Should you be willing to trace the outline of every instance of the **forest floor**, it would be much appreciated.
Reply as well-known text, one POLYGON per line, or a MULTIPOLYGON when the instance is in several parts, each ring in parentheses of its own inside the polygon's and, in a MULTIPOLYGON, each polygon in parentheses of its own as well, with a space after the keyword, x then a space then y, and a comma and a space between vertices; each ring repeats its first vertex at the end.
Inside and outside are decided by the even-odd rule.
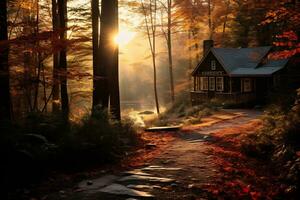
POLYGON ((259 118, 262 112, 253 110, 226 110, 205 118, 198 124, 184 126, 179 132, 144 132, 143 137, 148 143, 128 156, 119 167, 112 166, 88 172, 88 176, 78 176, 78 182, 71 181, 66 176, 60 179, 52 180, 53 192, 49 193, 41 193, 43 187, 49 188, 49 182, 42 186, 34 199, 53 200, 59 199, 76 200, 93 200, 97 199, 110 200, 125 199, 129 200, 140 199, 215 199, 272 199, 280 187, 280 183, 273 176, 267 163, 246 156, 241 152, 240 144, 246 134, 253 134, 261 125, 259 118), (63 189, 59 184, 53 184, 57 182, 71 182, 70 185, 66 184, 63 189))

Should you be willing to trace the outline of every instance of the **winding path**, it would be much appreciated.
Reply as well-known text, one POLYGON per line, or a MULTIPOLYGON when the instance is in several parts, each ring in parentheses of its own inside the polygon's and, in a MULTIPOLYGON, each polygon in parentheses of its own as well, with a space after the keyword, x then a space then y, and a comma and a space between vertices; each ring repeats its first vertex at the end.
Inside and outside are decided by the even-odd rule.
MULTIPOLYGON (((59 197, 66 199, 97 200, 95 199, 112 200, 125 199, 129 200, 140 199, 181 199, 208 199, 207 195, 203 191, 203 186, 212 183, 217 173, 220 173, 214 161, 215 157, 207 153, 210 147, 206 144, 214 140, 212 133, 219 132, 229 128, 237 128, 246 124, 258 118, 262 113, 258 111, 246 110, 226 110, 226 114, 217 114, 202 120, 202 123, 185 127, 178 133, 176 138, 162 153, 149 163, 143 167, 116 174, 106 174, 94 180, 85 180, 78 184, 77 192, 72 192, 65 194, 55 194, 51 199, 60 199, 59 197)), ((165 134, 163 133, 152 133, 155 134, 165 134)))

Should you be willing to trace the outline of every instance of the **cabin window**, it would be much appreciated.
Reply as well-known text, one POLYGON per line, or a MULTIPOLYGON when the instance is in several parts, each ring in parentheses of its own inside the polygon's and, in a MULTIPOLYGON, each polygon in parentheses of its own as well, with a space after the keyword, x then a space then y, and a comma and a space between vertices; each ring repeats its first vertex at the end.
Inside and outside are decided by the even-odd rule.
POLYGON ((224 91, 224 78, 222 77, 217 77, 216 80, 216 90, 219 91, 224 91))
POLYGON ((208 77, 201 77, 201 82, 200 80, 201 84, 201 90, 208 90, 208 77))
POLYGON ((210 77, 209 80, 209 90, 211 91, 215 91, 215 77, 210 77))
POLYGON ((247 78, 243 79, 243 88, 244 92, 251 92, 252 91, 251 80, 250 78, 247 78))
POLYGON ((216 62, 217 61, 213 60, 211 62, 211 70, 216 70, 216 62))
POLYGON ((201 79, 202 78, 198 77, 196 79, 196 91, 201 90, 201 79))

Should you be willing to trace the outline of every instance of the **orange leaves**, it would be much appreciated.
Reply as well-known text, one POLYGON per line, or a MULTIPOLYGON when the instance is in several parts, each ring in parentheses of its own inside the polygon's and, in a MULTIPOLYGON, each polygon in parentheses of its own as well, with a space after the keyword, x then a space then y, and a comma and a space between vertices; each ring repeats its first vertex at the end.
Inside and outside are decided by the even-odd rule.
POLYGON ((292 56, 300 53, 300 48, 299 43, 296 48, 291 50, 286 50, 275 52, 270 55, 270 58, 275 59, 282 59, 292 57, 292 56))
POLYGON ((136 167, 144 165, 145 162, 149 162, 162 152, 162 150, 166 148, 170 142, 174 140, 175 136, 171 133, 166 132, 162 134, 162 133, 157 132, 159 133, 155 134, 152 132, 142 132, 140 138, 143 145, 150 143, 155 145, 157 146, 153 149, 146 149, 142 147, 136 150, 136 151, 135 155, 131 155, 130 157, 126 158, 122 161, 122 166, 125 167, 136 167))
POLYGON ((19 1, 21 2, 16 2, 17 6, 16 4, 16 7, 19 7, 23 9, 31 10, 36 9, 36 6, 34 2, 32 1, 19 1))
POLYGON ((278 7, 280 8, 276 8, 276 10, 270 10, 266 15, 265 20, 260 24, 265 25, 269 23, 275 23, 280 22, 286 20, 290 20, 287 22, 291 22, 300 23, 296 21, 299 19, 300 15, 296 10, 284 7, 278 7))

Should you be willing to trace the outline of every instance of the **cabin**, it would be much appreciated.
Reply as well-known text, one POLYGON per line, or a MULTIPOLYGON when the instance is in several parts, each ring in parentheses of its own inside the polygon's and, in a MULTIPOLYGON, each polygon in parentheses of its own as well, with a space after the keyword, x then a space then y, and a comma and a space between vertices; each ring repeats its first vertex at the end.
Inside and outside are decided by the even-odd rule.
MULTIPOLYGON (((214 48, 212 40, 205 40, 203 44, 203 57, 192 73, 194 83, 191 95, 192 104, 196 105, 208 100, 216 99, 237 104, 250 103, 250 102, 259 103, 263 102, 271 91, 282 86, 287 84, 288 71, 287 67, 289 63, 290 59, 272 60, 270 58, 272 47, 268 46, 251 48, 214 48)), ((299 72, 294 79, 296 80, 300 80, 299 72)))

